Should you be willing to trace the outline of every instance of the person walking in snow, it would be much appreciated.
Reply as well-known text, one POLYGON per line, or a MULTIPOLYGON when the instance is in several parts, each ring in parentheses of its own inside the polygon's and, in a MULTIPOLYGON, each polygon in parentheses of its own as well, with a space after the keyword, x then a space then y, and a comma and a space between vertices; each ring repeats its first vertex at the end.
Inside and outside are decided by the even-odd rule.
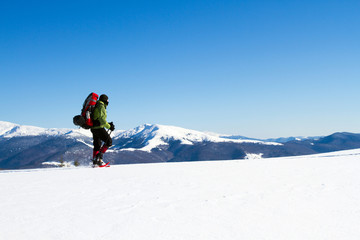
POLYGON ((112 144, 112 140, 109 134, 106 129, 111 129, 109 130, 114 131, 115 127, 113 122, 107 123, 107 114, 106 109, 109 103, 107 95, 103 94, 100 97, 95 106, 93 113, 93 126, 91 129, 93 136, 93 146, 94 144, 93 153, 93 158, 92 160, 94 165, 98 165, 100 166, 105 164, 103 161, 103 155, 112 144), (105 143, 101 146, 103 141, 105 143))

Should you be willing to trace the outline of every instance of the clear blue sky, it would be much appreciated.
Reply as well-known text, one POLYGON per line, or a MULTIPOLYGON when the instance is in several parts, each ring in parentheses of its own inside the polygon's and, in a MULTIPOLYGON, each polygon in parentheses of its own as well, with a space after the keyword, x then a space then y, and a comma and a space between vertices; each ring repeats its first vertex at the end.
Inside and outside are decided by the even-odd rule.
POLYGON ((129 129, 144 123, 154 123, 178 126, 198 130, 265 138, 300 135, 324 135, 339 131, 360 132, 360 1, 306 0, 285 1, 257 0, 229 0, 107 1, 14 1, 0 2, 0 75, 2 100, 0 120, 43 127, 73 128, 72 117, 80 112, 83 100, 90 92, 105 93, 109 96, 108 121, 114 121, 118 129, 129 129))

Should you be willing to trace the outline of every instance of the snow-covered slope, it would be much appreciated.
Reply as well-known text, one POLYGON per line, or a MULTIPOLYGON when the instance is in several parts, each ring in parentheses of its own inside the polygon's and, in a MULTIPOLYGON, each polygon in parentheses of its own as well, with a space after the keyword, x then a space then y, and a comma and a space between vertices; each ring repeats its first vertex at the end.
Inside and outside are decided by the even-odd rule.
POLYGON ((23 170, 17 171, 0 171, 0 239, 30 240, 34 239, 71 240, 119 239, 148 240, 170 239, 175 240, 232 240, 237 239, 312 240, 356 240, 360 238, 360 229, 357 225, 360 221, 360 150, 353 150, 318 155, 286 158, 232 161, 121 165, 103 169, 84 168, 23 170))

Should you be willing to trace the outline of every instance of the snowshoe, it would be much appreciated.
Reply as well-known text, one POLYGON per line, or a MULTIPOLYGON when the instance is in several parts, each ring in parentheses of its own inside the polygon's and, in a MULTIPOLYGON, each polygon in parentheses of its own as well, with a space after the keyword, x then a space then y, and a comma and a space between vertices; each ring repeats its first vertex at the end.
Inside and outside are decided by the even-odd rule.
POLYGON ((94 167, 98 166, 101 167, 106 165, 109 163, 105 163, 103 160, 103 153, 99 152, 95 157, 93 160, 93 165, 94 167))

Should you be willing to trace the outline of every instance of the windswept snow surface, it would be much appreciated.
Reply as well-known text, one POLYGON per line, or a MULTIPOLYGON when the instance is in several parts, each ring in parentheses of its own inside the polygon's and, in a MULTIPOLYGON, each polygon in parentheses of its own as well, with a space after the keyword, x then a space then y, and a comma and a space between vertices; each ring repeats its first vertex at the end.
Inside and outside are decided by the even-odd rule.
POLYGON ((0 171, 0 239, 48 239, 57 240, 61 239, 92 240, 104 239, 149 240, 203 240, 266 239, 303 240, 360 239, 360 150, 347 151, 300 157, 209 162, 166 163, 156 164, 120 165, 104 169, 81 168, 24 170, 16 171, 0 171))

